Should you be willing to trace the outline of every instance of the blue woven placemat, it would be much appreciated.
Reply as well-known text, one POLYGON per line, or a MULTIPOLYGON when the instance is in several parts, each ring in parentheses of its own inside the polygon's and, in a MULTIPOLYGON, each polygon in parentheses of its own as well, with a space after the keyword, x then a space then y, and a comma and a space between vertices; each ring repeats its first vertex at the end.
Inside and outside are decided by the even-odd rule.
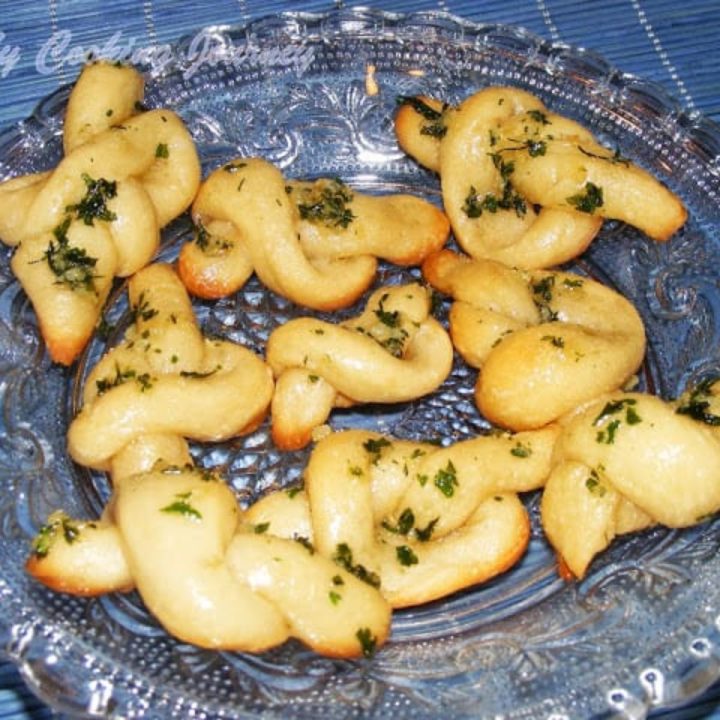
MULTIPOLYGON (((364 5, 397 12, 441 10, 475 21, 519 25, 547 39, 595 50, 621 70, 658 82, 687 109, 720 121, 720 0, 567 0, 502 0, 496 1, 388 0, 364 5)), ((317 12, 355 4, 314 0, 302 2, 287 0, 197 0, 183 4, 172 0, 31 0, 22 4, 2 1, 0 9, 0 131, 30 114, 38 101, 73 79, 88 53, 127 60, 140 48, 172 41, 200 27, 217 24, 240 24, 258 16, 287 11, 317 12)), ((0 660, 0 720, 38 720, 57 716, 26 689, 14 666, 0 660)), ((684 709, 656 713, 651 717, 678 720, 705 718, 720 720, 720 682, 684 709)))

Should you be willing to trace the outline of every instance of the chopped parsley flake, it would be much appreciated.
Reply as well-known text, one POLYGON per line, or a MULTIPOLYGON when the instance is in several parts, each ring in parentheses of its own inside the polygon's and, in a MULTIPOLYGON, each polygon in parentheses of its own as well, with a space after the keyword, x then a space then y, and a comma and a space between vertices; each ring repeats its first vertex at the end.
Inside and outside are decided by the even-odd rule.
POLYGON ((315 549, 313 545, 307 537, 298 535, 293 536, 293 540, 297 542, 308 550, 308 551, 312 556, 315 552, 315 549))
POLYGON ((543 125, 547 125, 552 123, 548 119, 546 114, 539 110, 531 110, 527 112, 527 115, 535 121, 543 125))
POLYGON ((390 532, 406 536, 413 528, 415 521, 414 513, 411 508, 405 508, 400 515, 396 525, 392 525, 387 521, 382 521, 382 527, 390 532))
POLYGON ((537 282, 532 284, 531 289, 533 296, 533 301, 539 311, 542 322, 554 322, 558 320, 558 313, 551 308, 551 303, 553 299, 553 293, 555 282, 555 275, 550 274, 544 277, 537 282))
POLYGON ((419 561, 417 556, 413 550, 407 545, 396 546, 396 556, 399 563, 404 566, 410 566, 418 563, 419 561))
POLYGON ((455 488, 459 485, 457 477, 457 472, 453 463, 449 460, 445 468, 438 470, 433 479, 434 484, 440 491, 444 495, 448 498, 454 496, 455 488))
POLYGON ((596 442, 604 444, 614 444, 617 431, 619 429, 621 422, 619 419, 614 419, 608 423, 604 430, 599 430, 596 435, 596 442))
POLYGON ((564 338, 560 336, 552 335, 547 335, 543 336, 540 340, 548 342, 555 347, 560 349, 564 348, 565 344, 564 338))
POLYGON ((336 546, 336 551, 332 558, 336 563, 361 580, 374 587, 379 588, 381 583, 380 578, 375 572, 370 571, 361 564, 354 564, 352 551, 347 543, 341 543, 336 546))
MULTIPOLYGON (((426 135, 440 139, 445 136, 447 129, 443 122, 443 112, 436 110, 419 98, 411 96, 401 96, 397 98, 398 105, 409 105, 417 113, 430 122, 421 126, 420 134, 426 135)), ((448 109, 445 105, 443 110, 448 109)))
POLYGON ((84 248, 70 245, 67 233, 72 219, 68 215, 64 221, 52 230, 56 241, 51 240, 43 255, 54 275, 59 279, 55 282, 69 286, 73 290, 82 289, 91 291, 95 289, 94 281, 98 276, 93 272, 98 259, 88 255, 84 248))
POLYGON ((382 295, 377 308, 374 312, 382 324, 383 324, 391 328, 397 328, 400 323, 400 314, 398 310, 392 311, 388 311, 384 309, 384 303, 390 295, 386 293, 382 295))
POLYGON ((629 424, 635 424, 641 421, 634 407, 637 403, 636 398, 624 398, 614 401, 608 401, 594 420, 593 425, 598 425, 610 416, 622 413, 624 408, 626 411, 626 419, 629 424))
POLYGON ((151 307, 149 302, 145 296, 145 292, 141 292, 136 305, 132 308, 130 321, 134 323, 139 320, 148 321, 159 314, 158 310, 151 307))
POLYGON ((434 531, 436 525, 439 520, 439 517, 436 517, 428 523, 428 525, 424 528, 415 528, 414 533, 417 539, 422 542, 426 542, 430 540, 434 531))
POLYGON ((352 202, 353 194, 346 184, 337 179, 317 183, 313 188, 303 192, 303 201, 298 203, 297 207, 301 218, 314 222, 321 223, 329 227, 336 227, 347 228, 355 217, 348 205, 352 202))
POLYGON ((499 153, 492 153, 490 156, 496 169, 500 172, 502 193, 499 197, 492 193, 488 193, 481 197, 474 186, 470 186, 470 190, 464 201, 462 209, 469 218, 476 218, 481 216, 484 211, 496 213, 500 210, 514 210, 518 217, 523 217, 527 211, 527 206, 525 200, 513 187, 510 178, 514 170, 514 162, 505 162, 499 153))
POLYGON ((193 241, 203 253, 213 256, 220 255, 234 247, 234 243, 230 240, 220 236, 213 235, 204 225, 200 219, 194 224, 194 232, 193 241))
POLYGON ((589 181, 585 183, 584 191, 575 195, 566 198, 566 202, 581 212, 592 214, 598 208, 603 206, 604 202, 602 188, 589 181))
POLYGON ((719 378, 717 377, 709 377, 694 386, 687 399, 679 405, 676 411, 679 414, 685 415, 711 426, 720 426, 720 415, 712 412, 713 408, 712 402, 715 397, 713 389, 719 378))
POLYGON ((211 237, 209 232, 201 221, 199 220, 195 223, 194 242, 201 250, 206 251, 209 247, 211 237))
POLYGON ((502 148, 503 151, 516 151, 527 150, 528 154, 532 157, 545 156, 547 149, 547 140, 539 140, 529 139, 523 142, 519 140, 512 140, 512 142, 517 142, 518 144, 514 146, 506 148, 502 148))
POLYGON ((85 195, 78 204, 67 205, 66 212, 75 213, 77 218, 82 220, 87 225, 94 225, 94 220, 112 221, 117 218, 116 214, 108 209, 107 201, 117 196, 117 182, 100 178, 96 180, 83 172, 82 177, 87 189, 85 195))
POLYGON ((109 390, 125 383, 131 380, 137 380, 137 373, 133 368, 121 369, 117 362, 115 365, 115 376, 111 378, 102 378, 96 381, 96 389, 99 396, 104 394, 109 390))
POLYGON ((599 497, 603 497, 607 491, 606 487, 601 482, 598 473, 594 470, 592 470, 590 476, 586 480, 585 485, 589 492, 599 497))
POLYGON ((179 376, 184 378, 199 379, 203 379, 209 377, 213 375, 222 369, 222 365, 217 364, 215 368, 207 371, 192 371, 180 370, 179 376))
POLYGON ((387 438, 382 437, 378 438, 371 438, 363 443, 363 447, 371 456, 371 462, 376 465, 379 460, 383 449, 391 446, 391 442, 387 438))
MULTIPOLYGON (((643 421, 637 412, 635 406, 637 402, 634 398, 625 398, 617 401, 609 401, 595 419, 592 424, 597 426, 614 416, 621 414, 625 410, 624 420, 629 425, 634 425, 643 421)), ((599 430, 596 436, 597 442, 605 444, 613 444, 618 430, 622 422, 622 418, 616 417, 609 422, 603 430, 599 430)))
POLYGON ((80 534, 80 529, 76 523, 64 513, 63 512, 53 513, 46 524, 41 527, 32 543, 32 553, 36 558, 41 559, 47 556, 56 539, 60 536, 70 545, 77 540, 80 534))
POLYGON ((161 508, 161 512, 178 514, 184 517, 194 520, 198 520, 202 519, 202 514, 188 502, 191 496, 192 492, 191 491, 184 493, 179 493, 174 496, 176 499, 165 507, 161 508))
POLYGON ((616 149, 613 154, 609 156, 593 153, 584 149, 581 145, 577 145, 581 153, 589 157, 595 158, 607 161, 613 164, 621 164, 625 166, 630 166, 630 161, 621 155, 619 149, 616 149))
POLYGON ((375 653, 377 645, 377 639, 372 634, 369 628, 365 627, 357 630, 356 635, 361 647, 363 656, 370 659, 375 653))
POLYGON ((516 457, 521 458, 529 458, 532 454, 532 448, 528 445, 526 445, 518 441, 514 447, 510 449, 510 454, 516 457))

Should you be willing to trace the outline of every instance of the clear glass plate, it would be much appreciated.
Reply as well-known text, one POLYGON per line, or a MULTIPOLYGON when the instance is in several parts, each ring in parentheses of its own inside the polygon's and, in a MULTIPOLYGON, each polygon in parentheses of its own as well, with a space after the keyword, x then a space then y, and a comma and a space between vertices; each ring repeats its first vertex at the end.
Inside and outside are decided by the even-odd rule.
MULTIPOLYGON (((109 493, 106 479, 73 465, 65 452, 65 432, 88 368, 122 330, 127 308, 121 285, 109 303, 108 319, 119 324, 112 338, 95 338, 79 363, 69 370, 51 365, 40 341, 33 312, 8 267, 9 250, 3 248, 0 266, 0 480, 3 490, 0 505, 0 640, 29 683, 50 704, 69 714, 118 717, 409 718, 641 718, 651 709, 686 701, 720 675, 720 522, 710 522, 683 532, 655 529, 617 542, 595 562, 582 583, 562 583, 539 526, 536 495, 526 498, 534 522, 530 550, 516 568, 492 582, 420 608, 395 613, 391 641, 372 660, 342 661, 321 658, 292 642, 259 656, 206 651, 176 642, 147 614, 135 593, 83 600, 49 592, 23 574, 29 540, 52 509, 60 506, 78 516, 95 516, 109 493)), ((169 106, 182 113, 196 140, 206 170, 237 155, 263 155, 295 177, 336 176, 371 192, 406 190, 439 202, 438 180, 399 152, 391 128, 397 95, 425 93, 453 102, 488 84, 510 84, 534 91, 554 110, 583 122, 605 142, 656 174, 681 196, 691 212, 687 226, 666 245, 655 244, 622 224, 607 223, 591 250, 573 267, 603 280, 633 299, 646 322, 650 343, 641 386, 668 398, 676 396, 690 378, 720 371, 720 242, 720 128, 703 118, 687 113, 655 85, 622 74, 595 54, 545 42, 517 28, 471 24, 443 14, 390 15, 372 11, 343 10, 324 15, 285 15, 261 19, 241 28, 213 28, 146 57, 149 106, 169 106)), ((450 379, 432 396, 414 404, 334 413, 334 427, 364 425, 406 437, 438 437, 448 442, 471 436, 487 426, 472 404, 473 374, 458 361, 450 379)), ((250 436, 217 446, 192 448, 200 464, 221 466, 242 502, 298 480, 308 452, 281 453, 273 449, 266 424, 250 436)), ((234 338, 261 352, 269 331, 284 319, 306 313, 251 282, 233 298, 194 304, 206 330, 234 338)), ((0 177, 50 167, 58 160, 66 90, 49 97, 28 120, 0 137, 0 177)), ((191 229, 186 217, 167 228, 162 257, 171 260, 191 229)), ((417 276, 385 266, 376 284, 417 276)))

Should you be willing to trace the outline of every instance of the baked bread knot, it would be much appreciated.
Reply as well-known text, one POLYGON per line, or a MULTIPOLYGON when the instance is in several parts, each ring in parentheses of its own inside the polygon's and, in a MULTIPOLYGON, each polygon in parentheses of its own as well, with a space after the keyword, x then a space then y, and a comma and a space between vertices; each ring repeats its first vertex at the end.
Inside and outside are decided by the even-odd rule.
POLYGON ((599 395, 622 387, 639 368, 645 353, 645 333, 642 320, 632 304, 619 294, 594 280, 572 273, 545 270, 523 271, 489 260, 476 260, 445 250, 428 257, 423 266, 424 276, 432 286, 455 299, 450 311, 450 332, 455 347, 468 364, 480 370, 475 390, 475 401, 482 414, 495 425, 515 430, 539 428, 599 395))
POLYGON ((526 269, 548 268, 579 256, 595 237, 604 218, 618 219, 636 227, 655 240, 665 241, 685 223, 687 213, 680 200, 652 175, 598 143, 587 129, 566 117, 550 112, 537 97, 521 89, 491 86, 475 93, 455 107, 443 106, 436 100, 421 97, 405 99, 396 115, 395 130, 400 146, 420 163, 440 174, 444 206, 459 244, 471 257, 492 259, 526 269))
POLYGON ((82 408, 68 428, 68 448, 73 460, 90 467, 108 471, 113 457, 126 445, 142 434, 170 433, 199 441, 218 441, 251 431, 264 419, 269 408, 273 389, 272 374, 263 360, 247 349, 232 342, 205 338, 200 331, 186 290, 171 266, 154 263, 134 275, 129 282, 128 293, 133 321, 122 342, 107 353, 90 372, 84 387, 82 408))
POLYGON ((74 594, 92 595, 137 589, 148 609, 170 634, 182 641, 207 648, 259 653, 295 637, 320 654, 336 657, 355 657, 370 653, 384 643, 390 630, 390 607, 380 593, 328 558, 309 552, 306 546, 292 540, 259 533, 256 527, 247 523, 232 491, 216 474, 193 466, 185 441, 176 436, 144 435, 119 452, 112 467, 114 495, 101 521, 76 521, 59 512, 51 516, 36 538, 26 566, 31 575, 52 588, 74 594))
POLYGON ((194 240, 184 245, 179 256, 179 273, 191 293, 204 298, 219 298, 237 291, 254 271, 268 288, 300 305, 317 310, 333 310, 352 305, 370 285, 375 275, 378 257, 399 265, 415 265, 446 242, 450 225, 444 213, 428 202, 410 195, 371 196, 357 192, 339 180, 322 179, 312 182, 285 179, 279 169, 259 158, 238 158, 213 171, 203 184, 193 205, 193 217, 197 228, 194 240))
POLYGON ((266 359, 276 379, 271 411, 273 441, 281 449, 298 449, 310 443, 314 429, 324 424, 334 407, 345 407, 361 403, 399 403, 419 398, 436 390, 446 379, 452 367, 453 353, 451 341, 442 325, 432 317, 430 291, 418 283, 381 288, 372 293, 363 312, 358 316, 336 324, 309 317, 290 320, 270 333, 266 349, 266 359))
POLYGON ((717 390, 702 385, 673 404, 643 393, 614 393, 597 399, 580 409, 565 421, 556 446, 552 469, 542 498, 541 519, 546 536, 557 552, 562 565, 575 577, 582 578, 594 557, 608 547, 616 536, 655 525, 677 528, 687 527, 704 521, 720 510, 720 435, 717 428, 720 384, 714 383, 717 390), (716 409, 707 410, 712 402, 716 409))
POLYGON ((304 490, 294 492, 285 490, 266 496, 249 508, 246 519, 280 537, 307 537, 317 553, 334 559, 370 584, 376 585, 394 608, 423 604, 485 581, 509 569, 524 553, 530 536, 527 512, 516 494, 541 488, 551 467, 552 448, 558 431, 555 427, 525 433, 482 436, 445 447, 393 438, 369 431, 351 430, 330 434, 316 444, 304 474, 304 490))
POLYGON ((357 657, 383 644, 390 630, 390 607, 380 594, 326 558, 310 554, 305 547, 288 539, 259 537, 255 527, 242 521, 242 512, 231 489, 215 473, 193 466, 186 438, 202 441, 222 440, 254 429, 267 414, 274 386, 270 369, 254 354, 230 342, 205 339, 199 330, 186 289, 170 266, 157 264, 142 269, 128 283, 133 322, 122 342, 103 357, 87 377, 81 410, 67 432, 70 455, 79 463, 111 472, 113 494, 99 520, 76 520, 60 511, 52 514, 35 539, 25 567, 32 576, 53 589, 82 596, 137 589, 147 608, 169 633, 180 640, 207 648, 259 652, 296 637, 321 654, 340 657, 357 657))
POLYGON ((200 183, 200 167, 193 140, 178 115, 166 109, 143 111, 139 106, 144 86, 142 76, 130 67, 97 62, 84 68, 70 96, 64 127, 64 156, 53 170, 13 178, 0 184, 0 240, 16 248, 10 265, 31 301, 52 360, 69 366, 82 350, 93 331, 115 276, 129 276, 148 263, 156 253, 161 228, 188 208, 200 183))

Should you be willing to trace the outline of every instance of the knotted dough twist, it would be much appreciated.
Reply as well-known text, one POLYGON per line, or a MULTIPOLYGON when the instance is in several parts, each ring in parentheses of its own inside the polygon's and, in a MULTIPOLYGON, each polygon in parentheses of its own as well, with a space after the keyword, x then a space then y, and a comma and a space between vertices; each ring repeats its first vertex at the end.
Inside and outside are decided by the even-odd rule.
POLYGON ((603 218, 619 219, 637 227, 655 240, 666 240, 685 223, 686 211, 679 199, 648 173, 600 145, 590 132, 574 121, 551 112, 533 94, 510 87, 488 87, 472 95, 453 108, 427 98, 411 98, 401 106, 394 125, 400 146, 423 165, 440 173, 444 206, 459 244, 471 257, 492 259, 529 270, 557 265, 581 254, 597 234, 603 218), (542 206, 537 213, 533 205, 542 206))
POLYGON ((619 388, 636 372, 644 357, 645 333, 641 318, 631 303, 614 291, 591 279, 567 272, 538 270, 522 271, 488 260, 474 260, 445 249, 428 258, 423 267, 424 275, 432 286, 454 298, 450 313, 450 330, 454 345, 469 365, 480 369, 475 391, 476 404, 486 418, 498 425, 515 430, 541 427, 600 394, 619 388))
POLYGON ((320 653, 333 656, 357 656, 383 644, 389 632, 390 608, 379 593, 327 559, 310 554, 304 546, 286 539, 260 536, 245 522, 232 490, 213 473, 194 467, 185 438, 205 441, 226 439, 254 428, 266 415, 273 389, 271 371, 260 358, 231 342, 205 339, 197 326, 185 287, 168 265, 148 265, 129 281, 129 294, 134 320, 122 343, 107 353, 90 373, 85 386, 83 407, 71 424, 67 437, 71 457, 83 464, 111 472, 113 495, 100 520, 75 520, 60 512, 52 514, 36 539, 26 566, 29 573, 49 587, 72 594, 93 595, 136 588, 149 610, 174 637, 204 647, 257 652, 296 637, 320 653))
POLYGON ((704 408, 709 400, 720 410, 715 391, 705 388, 678 403, 668 403, 654 396, 641 393, 615 393, 595 399, 565 421, 555 449, 553 464, 542 499, 541 518, 545 534, 558 553, 562 564, 572 575, 582 578, 595 555, 609 546, 616 536, 658 524, 673 528, 682 528, 701 522, 720 510, 720 438, 717 427, 719 415, 708 416, 704 408))
POLYGON ((286 537, 307 537, 319 554, 335 559, 378 588, 394 608, 425 603, 486 580, 510 568, 524 553, 530 536, 528 516, 516 493, 541 488, 549 471, 556 428, 549 427, 539 431, 479 437, 442 448, 432 444, 396 439, 370 431, 348 430, 325 436, 314 448, 304 474, 304 490, 296 492, 281 491, 264 497, 249 509, 246 519, 274 534, 286 537))
POLYGON ((115 455, 112 462, 113 496, 101 520, 77 521, 60 512, 53 514, 37 536, 25 567, 31 575, 53 589, 81 596, 137 589, 148 609, 169 633, 182 641, 208 648, 260 652, 295 637, 323 655, 350 658, 371 652, 385 643, 390 627, 390 608, 379 592, 330 560, 312 552, 299 542, 261 533, 245 521, 232 491, 217 475, 193 466, 185 441, 175 434, 141 435, 115 455))
POLYGON ((64 128, 65 155, 54 170, 13 178, 0 184, 0 240, 16 248, 10 264, 32 303, 51 358, 58 363, 71 364, 89 339, 115 276, 129 276, 151 261, 158 247, 160 229, 189 206, 200 182, 200 168, 195 146, 180 117, 166 109, 141 112, 137 106, 143 94, 143 77, 130 67, 97 63, 85 67, 70 96, 64 128))
POLYGON ((333 407, 345 407, 359 403, 397 403, 419 398, 437 389, 449 375, 453 357, 452 344, 442 325, 430 315, 431 299, 428 290, 417 283, 381 288, 372 293, 362 314, 338 324, 308 317, 290 320, 272 332, 267 343, 266 358, 277 380, 272 403, 272 435, 276 444, 282 449, 298 449, 310 442, 313 430, 325 422, 333 407))
POLYGON ((74 460, 87 466, 107 471, 114 455, 140 435, 170 433, 200 441, 218 441, 252 430, 263 420, 269 408, 273 390, 272 374, 263 360, 247 349, 229 341, 204 338, 199 328, 185 288, 171 267, 163 264, 152 264, 133 276, 129 282, 128 292, 134 320, 122 343, 109 351, 90 372, 84 387, 83 406, 68 428, 68 449, 74 460))
POLYGON ((254 271, 267 288, 301 305, 318 310, 332 310, 351 305, 369 287, 375 275, 378 257, 400 265, 419 264, 428 253, 440 248, 448 240, 449 224, 444 214, 430 203, 409 195, 371 196, 356 192, 338 180, 321 179, 313 183, 286 179, 276 167, 260 158, 238 158, 211 173, 201 187, 193 206, 193 217, 198 228, 195 240, 184 245, 179 256, 179 273, 191 293, 206 298, 222 297, 237 291, 254 271))

